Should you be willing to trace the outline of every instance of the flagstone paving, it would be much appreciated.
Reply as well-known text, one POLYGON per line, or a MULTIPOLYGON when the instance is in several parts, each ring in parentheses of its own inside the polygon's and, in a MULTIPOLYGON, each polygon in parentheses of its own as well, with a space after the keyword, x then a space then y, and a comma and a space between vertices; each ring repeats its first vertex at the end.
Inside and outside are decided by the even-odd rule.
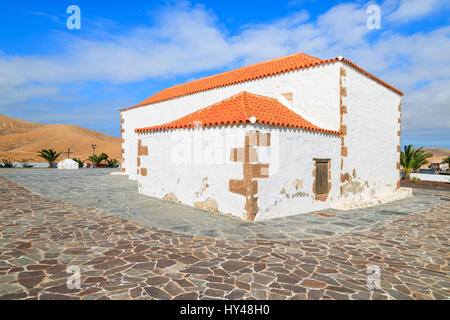
POLYGON ((108 169, 97 169, 70 171, 64 170, 33 170, 2 170, 1 174, 40 195, 54 199, 62 200, 83 206, 96 208, 112 215, 131 220, 140 224, 159 227, 163 229, 198 236, 213 237, 219 239, 262 239, 293 240, 312 239, 343 234, 357 231, 361 231, 380 226, 392 219, 405 215, 426 210, 431 206, 438 204, 439 199, 425 193, 418 193, 411 199, 407 199, 370 208, 346 211, 329 209, 309 214, 303 214, 261 222, 250 223, 239 219, 204 211, 191 207, 173 203, 139 194, 137 190, 137 182, 128 180, 127 176, 109 175, 113 171, 119 171, 108 169))
POLYGON ((450 191, 425 191, 421 202, 428 203, 428 208, 413 214, 400 215, 368 230, 308 240, 221 239, 189 235, 140 224, 118 216, 107 214, 101 210, 40 196, 0 175, 0 291, 0 299, 450 299, 450 239, 450 191), (367 270, 372 264, 381 268, 381 287, 370 290, 367 284, 367 270), (68 289, 66 282, 71 273, 66 272, 71 265, 80 267, 81 289, 68 289))

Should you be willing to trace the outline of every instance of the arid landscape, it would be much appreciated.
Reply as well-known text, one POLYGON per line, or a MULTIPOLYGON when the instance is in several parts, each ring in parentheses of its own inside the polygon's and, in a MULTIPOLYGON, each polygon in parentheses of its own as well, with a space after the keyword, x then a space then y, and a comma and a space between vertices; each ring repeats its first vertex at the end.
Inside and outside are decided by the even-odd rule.
POLYGON ((121 155, 121 143, 119 138, 114 137, 76 126, 59 124, 41 124, 24 121, 5 116, 0 114, 0 159, 6 158, 14 162, 26 161, 27 162, 44 162, 41 158, 37 157, 37 150, 52 148, 58 151, 66 151, 69 147, 72 153, 71 157, 81 158, 83 160, 92 155, 92 151, 91 144, 97 144, 96 153, 104 153, 108 154, 110 158, 114 158, 120 161, 121 155))
MULTIPOLYGON (((449 156, 450 156, 450 150, 448 149, 439 148, 431 147, 427 147, 429 148, 424 148, 423 150, 432 154, 434 156, 427 159, 429 163, 441 163, 443 160, 445 158, 449 156)), ((428 164, 426 165, 424 165, 423 168, 428 168, 428 164)))

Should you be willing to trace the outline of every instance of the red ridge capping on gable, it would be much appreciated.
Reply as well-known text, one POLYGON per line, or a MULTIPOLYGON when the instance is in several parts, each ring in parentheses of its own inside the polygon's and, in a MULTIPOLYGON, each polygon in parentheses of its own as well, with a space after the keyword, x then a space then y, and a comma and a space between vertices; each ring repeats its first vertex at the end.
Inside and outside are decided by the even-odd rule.
POLYGON ((157 93, 149 98, 138 104, 130 107, 119 109, 119 111, 125 111, 139 107, 148 105, 192 94, 217 88, 276 75, 292 71, 341 61, 345 63, 390 89, 403 96, 402 92, 366 71, 349 60, 344 58, 340 59, 336 58, 324 60, 301 53, 295 54, 263 62, 203 78, 182 84, 167 88, 157 93))
POLYGON ((250 118, 255 117, 257 123, 269 125, 296 128, 333 134, 340 135, 340 131, 327 130, 314 125, 303 118, 299 115, 282 104, 276 99, 243 91, 231 97, 212 105, 165 124, 150 127, 134 129, 138 133, 143 132, 158 131, 185 128, 193 128, 195 122, 201 122, 202 127, 244 123, 251 123, 250 118))

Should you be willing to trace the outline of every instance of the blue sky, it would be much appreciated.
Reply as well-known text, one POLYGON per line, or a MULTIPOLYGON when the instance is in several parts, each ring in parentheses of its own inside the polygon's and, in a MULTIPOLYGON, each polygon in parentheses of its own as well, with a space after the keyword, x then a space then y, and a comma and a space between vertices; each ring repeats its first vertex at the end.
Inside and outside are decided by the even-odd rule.
POLYGON ((249 64, 301 51, 325 59, 343 55, 404 92, 403 104, 402 143, 450 148, 450 1, 432 0, 339 1, 299 0, 277 1, 213 1, 193 2, 120 0, 114 1, 66 1, 3 1, 0 14, 0 114, 35 122, 72 124, 120 137, 120 116, 118 108, 134 105, 166 87, 249 64), (72 3, 81 8, 81 30, 70 30, 66 28, 67 8, 72 3), (381 29, 368 30, 366 23, 368 16, 366 8, 374 3, 380 7, 381 29))

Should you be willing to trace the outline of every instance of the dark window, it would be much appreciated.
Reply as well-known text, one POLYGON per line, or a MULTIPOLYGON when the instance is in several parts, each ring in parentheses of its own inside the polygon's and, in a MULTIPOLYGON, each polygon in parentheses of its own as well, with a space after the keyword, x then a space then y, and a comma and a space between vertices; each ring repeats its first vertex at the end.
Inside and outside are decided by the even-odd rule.
POLYGON ((327 159, 315 159, 316 165, 316 174, 315 189, 315 193, 318 194, 324 194, 328 193, 328 164, 329 160, 327 159))

